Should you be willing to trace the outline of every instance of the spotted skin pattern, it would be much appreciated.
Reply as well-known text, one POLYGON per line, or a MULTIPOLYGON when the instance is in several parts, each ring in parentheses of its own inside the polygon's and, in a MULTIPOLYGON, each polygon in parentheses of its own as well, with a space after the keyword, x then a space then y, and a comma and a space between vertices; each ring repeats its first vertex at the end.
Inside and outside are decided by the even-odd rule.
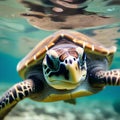
POLYGON ((107 85, 114 85, 112 86, 116 85, 114 86, 119 85, 120 85, 120 70, 114 69, 116 70, 104 71, 100 71, 97 75, 100 80, 103 79, 106 86, 107 85))
POLYGON ((6 113, 6 112, 3 111, 8 111, 8 113, 11 109, 13 107, 21 100, 24 98, 29 96, 30 94, 35 92, 35 87, 32 80, 26 80, 22 82, 15 85, 7 91, 4 95, 0 100, 0 120, 2 120, 6 113))
POLYGON ((112 86, 119 86, 120 84, 120 69, 113 69, 115 70, 103 71, 102 70, 92 74, 90 74, 90 83, 93 84, 91 85, 96 87, 109 85, 112 86))

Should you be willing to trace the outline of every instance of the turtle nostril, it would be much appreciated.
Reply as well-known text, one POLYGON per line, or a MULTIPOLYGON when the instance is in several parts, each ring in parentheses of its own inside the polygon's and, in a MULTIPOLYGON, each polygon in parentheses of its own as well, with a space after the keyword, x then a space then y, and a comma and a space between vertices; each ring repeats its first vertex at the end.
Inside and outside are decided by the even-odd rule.
POLYGON ((70 58, 69 63, 72 64, 72 60, 70 58))
POLYGON ((76 59, 77 58, 73 58, 74 62, 76 59))
POLYGON ((77 60, 74 58, 68 58, 64 60, 65 64, 73 64, 74 60, 75 61, 77 60))
POLYGON ((66 64, 74 64, 72 63, 76 62, 76 58, 75 57, 71 57, 71 56, 67 58, 64 60, 65 65, 66 64))
POLYGON ((66 65, 67 64, 67 60, 65 60, 66 65))

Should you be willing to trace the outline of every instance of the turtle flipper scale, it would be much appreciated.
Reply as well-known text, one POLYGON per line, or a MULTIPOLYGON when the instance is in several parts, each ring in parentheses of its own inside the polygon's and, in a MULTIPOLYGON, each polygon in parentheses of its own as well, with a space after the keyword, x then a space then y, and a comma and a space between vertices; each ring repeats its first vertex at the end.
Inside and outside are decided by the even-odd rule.
POLYGON ((15 105, 20 101, 25 98, 30 96, 31 94, 35 92, 35 84, 33 80, 29 79, 30 80, 26 80, 22 82, 16 84, 7 91, 0 99, 0 120, 3 120, 4 118, 15 105))
POLYGON ((97 87, 109 85, 114 86, 119 86, 120 84, 120 69, 114 69, 112 70, 106 71, 102 71, 102 70, 97 72, 93 75, 92 73, 90 76, 90 82, 93 86, 97 86, 97 87))

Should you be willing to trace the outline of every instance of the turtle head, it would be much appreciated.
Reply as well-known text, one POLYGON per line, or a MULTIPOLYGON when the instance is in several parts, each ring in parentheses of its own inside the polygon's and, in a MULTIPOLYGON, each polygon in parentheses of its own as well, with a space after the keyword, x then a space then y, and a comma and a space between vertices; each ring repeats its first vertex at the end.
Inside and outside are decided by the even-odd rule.
POLYGON ((54 88, 59 89, 73 89, 75 88, 83 82, 86 78, 87 71, 86 64, 86 56, 83 48, 69 45, 59 45, 47 51, 46 55, 43 61, 43 72, 46 80, 48 84, 54 88))

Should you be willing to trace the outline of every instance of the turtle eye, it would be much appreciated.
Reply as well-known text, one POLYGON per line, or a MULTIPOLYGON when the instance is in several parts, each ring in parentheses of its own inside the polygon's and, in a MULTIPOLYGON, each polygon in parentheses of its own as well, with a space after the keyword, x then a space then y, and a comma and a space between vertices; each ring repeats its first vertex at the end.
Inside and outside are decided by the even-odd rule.
POLYGON ((57 70, 59 66, 59 62, 58 59, 53 56, 47 54, 46 57, 46 61, 49 68, 53 70, 57 70))

